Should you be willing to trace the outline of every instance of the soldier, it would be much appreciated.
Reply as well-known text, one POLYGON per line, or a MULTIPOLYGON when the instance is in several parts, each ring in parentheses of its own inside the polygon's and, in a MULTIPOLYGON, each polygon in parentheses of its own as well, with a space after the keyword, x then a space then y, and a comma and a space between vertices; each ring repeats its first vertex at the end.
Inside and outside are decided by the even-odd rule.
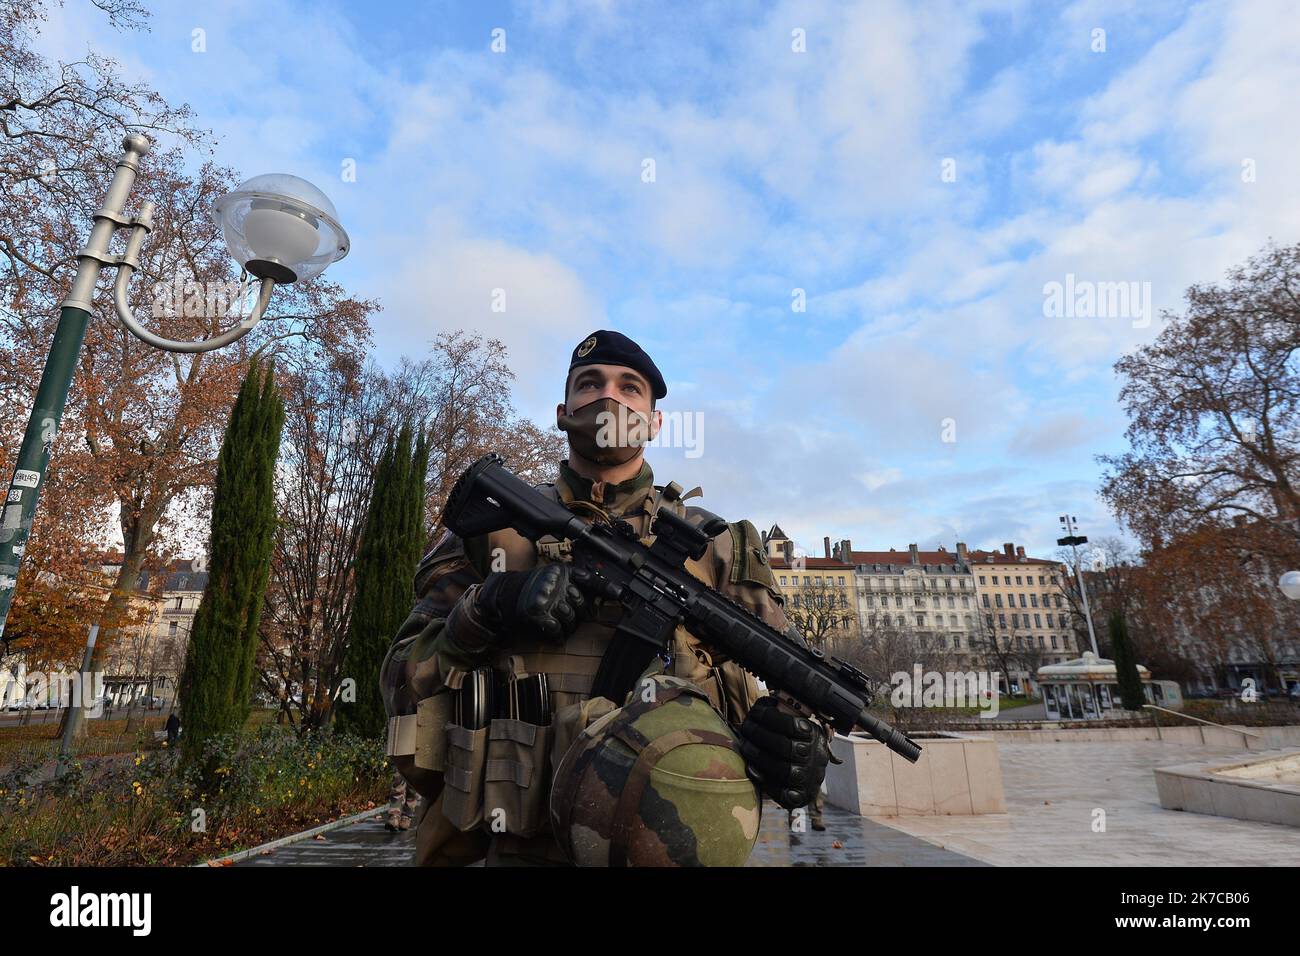
MULTIPOLYGON (((463 541, 447 530, 419 566, 415 582, 416 603, 386 656, 380 678, 390 722, 388 752, 398 769, 426 799, 416 832, 418 865, 514 864, 564 864, 574 856, 552 834, 547 802, 553 773, 574 741, 624 703, 589 697, 593 678, 621 614, 621 606, 586 596, 571 577, 567 543, 545 537, 533 542, 508 529, 463 541)), ((567 434, 571 455, 559 463, 559 481, 537 488, 588 520, 622 519, 648 544, 652 517, 665 505, 689 519, 699 515, 677 483, 657 487, 642 451, 663 424, 656 402, 667 395, 663 378, 652 360, 631 338, 603 329, 582 340, 572 354, 556 425, 567 434)), ((693 714, 681 689, 687 686, 721 718, 704 736, 722 751, 730 748, 752 781, 787 810, 808 804, 821 786, 829 753, 825 728, 760 694, 753 677, 678 627, 661 682, 678 701, 670 716, 693 714)), ((713 539, 702 559, 686 564, 691 573, 796 641, 802 640, 786 619, 761 537, 749 521, 738 521, 713 539)), ((757 799, 745 780, 754 820, 736 809, 751 846, 757 830, 757 799)), ((695 861, 690 847, 675 846, 644 858, 695 861)), ((612 858, 638 861, 616 847, 612 858)))

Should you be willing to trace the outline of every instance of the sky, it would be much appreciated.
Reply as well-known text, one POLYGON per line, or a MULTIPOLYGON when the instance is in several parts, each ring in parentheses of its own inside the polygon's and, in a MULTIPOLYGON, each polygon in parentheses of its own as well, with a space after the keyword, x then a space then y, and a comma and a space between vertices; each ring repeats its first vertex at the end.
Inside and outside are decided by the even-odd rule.
POLYGON ((379 300, 374 358, 389 368, 404 354, 422 358, 438 331, 462 328, 504 341, 516 374, 515 407, 540 423, 552 424, 571 349, 594 329, 620 329, 650 352, 669 384, 662 408, 679 438, 647 453, 658 481, 703 486, 702 505, 730 519, 779 526, 808 554, 821 555, 823 535, 868 550, 1023 544, 1031 555, 1052 556, 1063 511, 1093 539, 1121 533, 1098 493, 1102 456, 1126 449, 1115 360, 1154 338, 1191 283, 1213 282, 1269 241, 1300 242, 1297 177, 1300 20, 1289 0, 1232 3, 1104 2, 625 3, 608 0, 509 3, 153 2, 149 33, 118 32, 85 0, 52 10, 37 47, 67 61, 91 49, 117 58, 125 75, 192 107, 218 140, 216 159, 244 175, 291 171, 326 191, 351 239, 351 253, 327 274, 353 293, 379 300))

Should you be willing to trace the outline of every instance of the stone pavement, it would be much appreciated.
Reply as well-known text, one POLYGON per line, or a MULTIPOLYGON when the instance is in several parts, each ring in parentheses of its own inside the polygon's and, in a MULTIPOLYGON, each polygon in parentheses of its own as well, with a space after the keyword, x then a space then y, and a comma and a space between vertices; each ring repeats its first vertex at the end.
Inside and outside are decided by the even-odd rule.
MULTIPOLYGON (((770 802, 765 803, 759 839, 747 865, 762 867, 807 866, 984 866, 980 862, 873 821, 827 805, 824 816, 827 830, 792 833, 787 826, 787 814, 770 802)), ((414 851, 414 830, 393 834, 386 829, 378 812, 373 818, 323 834, 321 839, 306 839, 239 862, 235 866, 410 866, 414 851)))
POLYGON ((1157 767, 1240 754, 1240 748, 1178 745, 1151 741, 1009 743, 998 742, 1008 813, 1004 815, 888 818, 889 827, 994 865, 1117 866, 1294 866, 1300 863, 1300 831, 1292 827, 1168 810, 1160 807, 1153 770, 1157 767), (1093 832, 1094 810, 1105 810, 1105 832, 1093 832))
MULTIPOLYGON (((1180 745, 1150 741, 1020 743, 998 742, 1008 814, 975 816, 864 818, 828 805, 825 812, 826 832, 790 833, 785 812, 766 802, 760 835, 748 866, 968 866, 991 865, 1122 866, 1185 865, 1189 866, 1300 865, 1300 829, 1169 810, 1160 807, 1153 772, 1155 767, 1241 754, 1237 748, 1180 745), (1105 810, 1105 832, 1093 832, 1096 809, 1105 810)), ((234 865, 409 866, 414 833, 389 834, 378 813, 372 818, 234 865)))

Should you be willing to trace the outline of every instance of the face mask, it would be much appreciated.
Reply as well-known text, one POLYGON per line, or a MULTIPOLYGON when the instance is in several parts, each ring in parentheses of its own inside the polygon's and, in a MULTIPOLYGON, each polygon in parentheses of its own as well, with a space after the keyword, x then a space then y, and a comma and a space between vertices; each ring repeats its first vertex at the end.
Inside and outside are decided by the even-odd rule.
POLYGON ((557 423, 559 428, 567 433, 572 450, 583 458, 601 465, 619 465, 630 461, 651 438, 649 419, 612 398, 604 398, 582 406, 569 414, 559 416, 557 423))

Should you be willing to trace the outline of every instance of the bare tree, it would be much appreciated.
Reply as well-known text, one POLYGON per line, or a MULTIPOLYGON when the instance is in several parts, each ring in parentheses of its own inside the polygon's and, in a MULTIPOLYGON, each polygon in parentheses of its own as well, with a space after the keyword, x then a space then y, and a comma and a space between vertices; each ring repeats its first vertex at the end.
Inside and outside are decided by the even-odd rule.
POLYGON ((806 576, 807 583, 786 591, 788 601, 786 609, 787 617, 811 646, 835 653, 838 645, 851 634, 856 609, 850 607, 847 594, 823 576, 806 576))

